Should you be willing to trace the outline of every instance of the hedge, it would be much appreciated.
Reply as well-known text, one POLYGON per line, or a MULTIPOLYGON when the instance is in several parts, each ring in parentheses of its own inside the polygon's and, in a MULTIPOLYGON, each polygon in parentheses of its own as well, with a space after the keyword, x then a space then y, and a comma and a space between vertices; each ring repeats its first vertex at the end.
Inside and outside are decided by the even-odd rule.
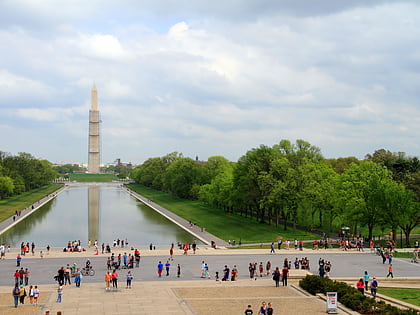
POLYGON ((319 293, 326 294, 326 292, 337 292, 338 301, 347 307, 362 314, 373 314, 396 315, 417 315, 420 313, 414 309, 403 310, 385 303, 363 295, 355 288, 343 282, 334 281, 328 278, 322 278, 316 275, 308 275, 299 282, 300 287, 313 295, 319 293))

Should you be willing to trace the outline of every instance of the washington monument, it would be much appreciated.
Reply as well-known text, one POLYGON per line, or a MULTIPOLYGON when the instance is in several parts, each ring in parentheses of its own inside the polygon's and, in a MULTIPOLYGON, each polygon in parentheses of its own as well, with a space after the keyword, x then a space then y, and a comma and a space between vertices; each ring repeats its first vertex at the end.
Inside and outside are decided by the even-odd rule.
POLYGON ((95 174, 100 173, 100 120, 100 114, 98 108, 98 102, 97 91, 95 83, 92 88, 91 95, 91 108, 89 112, 89 143, 88 172, 95 174))

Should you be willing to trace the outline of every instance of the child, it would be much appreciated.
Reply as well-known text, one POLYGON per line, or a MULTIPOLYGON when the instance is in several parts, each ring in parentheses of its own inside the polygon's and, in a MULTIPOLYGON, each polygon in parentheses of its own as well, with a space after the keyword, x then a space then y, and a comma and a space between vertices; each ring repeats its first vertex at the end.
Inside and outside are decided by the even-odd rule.
POLYGON ((215 280, 218 281, 219 281, 219 272, 215 272, 215 280))

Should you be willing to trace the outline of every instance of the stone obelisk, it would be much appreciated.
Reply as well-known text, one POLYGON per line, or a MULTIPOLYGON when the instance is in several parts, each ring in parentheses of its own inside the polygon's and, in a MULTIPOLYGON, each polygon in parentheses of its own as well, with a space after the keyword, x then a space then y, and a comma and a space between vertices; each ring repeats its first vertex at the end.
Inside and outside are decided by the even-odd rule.
POLYGON ((89 112, 89 143, 88 172, 91 173, 96 174, 100 173, 100 114, 98 108, 98 102, 97 91, 95 83, 92 88, 91 95, 91 108, 89 112))

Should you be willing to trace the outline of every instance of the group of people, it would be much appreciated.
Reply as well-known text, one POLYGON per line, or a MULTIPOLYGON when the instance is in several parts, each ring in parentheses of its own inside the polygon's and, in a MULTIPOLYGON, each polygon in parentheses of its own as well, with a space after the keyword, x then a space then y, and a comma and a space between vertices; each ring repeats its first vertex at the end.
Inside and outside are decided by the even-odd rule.
POLYGON ((370 291, 373 298, 376 298, 378 286, 378 282, 375 276, 370 279, 370 276, 367 271, 365 271, 363 277, 362 276, 356 284, 357 291, 358 290, 364 296, 365 292, 369 291, 369 281, 370 283, 370 291))
MULTIPOLYGON (((272 315, 274 314, 274 310, 271 302, 268 302, 268 305, 266 302, 262 302, 262 305, 259 307, 258 312, 256 315, 272 315)), ((254 312, 251 305, 248 305, 244 312, 245 315, 253 315, 254 313, 254 312)))
POLYGON ((29 294, 30 304, 37 305, 40 294, 40 292, 37 286, 36 285, 34 286, 30 285, 30 286, 27 293, 25 286, 21 283, 20 285, 16 283, 14 289, 13 287, 12 293, 14 300, 14 305, 15 309, 17 307, 19 303, 24 304, 26 296, 29 294))
POLYGON ((140 258, 141 260, 140 251, 136 248, 133 254, 129 253, 128 256, 126 251, 122 256, 120 252, 116 258, 114 253, 112 253, 107 259, 107 268, 108 270, 115 269, 130 269, 134 268, 134 265, 138 268, 140 264, 140 258))

